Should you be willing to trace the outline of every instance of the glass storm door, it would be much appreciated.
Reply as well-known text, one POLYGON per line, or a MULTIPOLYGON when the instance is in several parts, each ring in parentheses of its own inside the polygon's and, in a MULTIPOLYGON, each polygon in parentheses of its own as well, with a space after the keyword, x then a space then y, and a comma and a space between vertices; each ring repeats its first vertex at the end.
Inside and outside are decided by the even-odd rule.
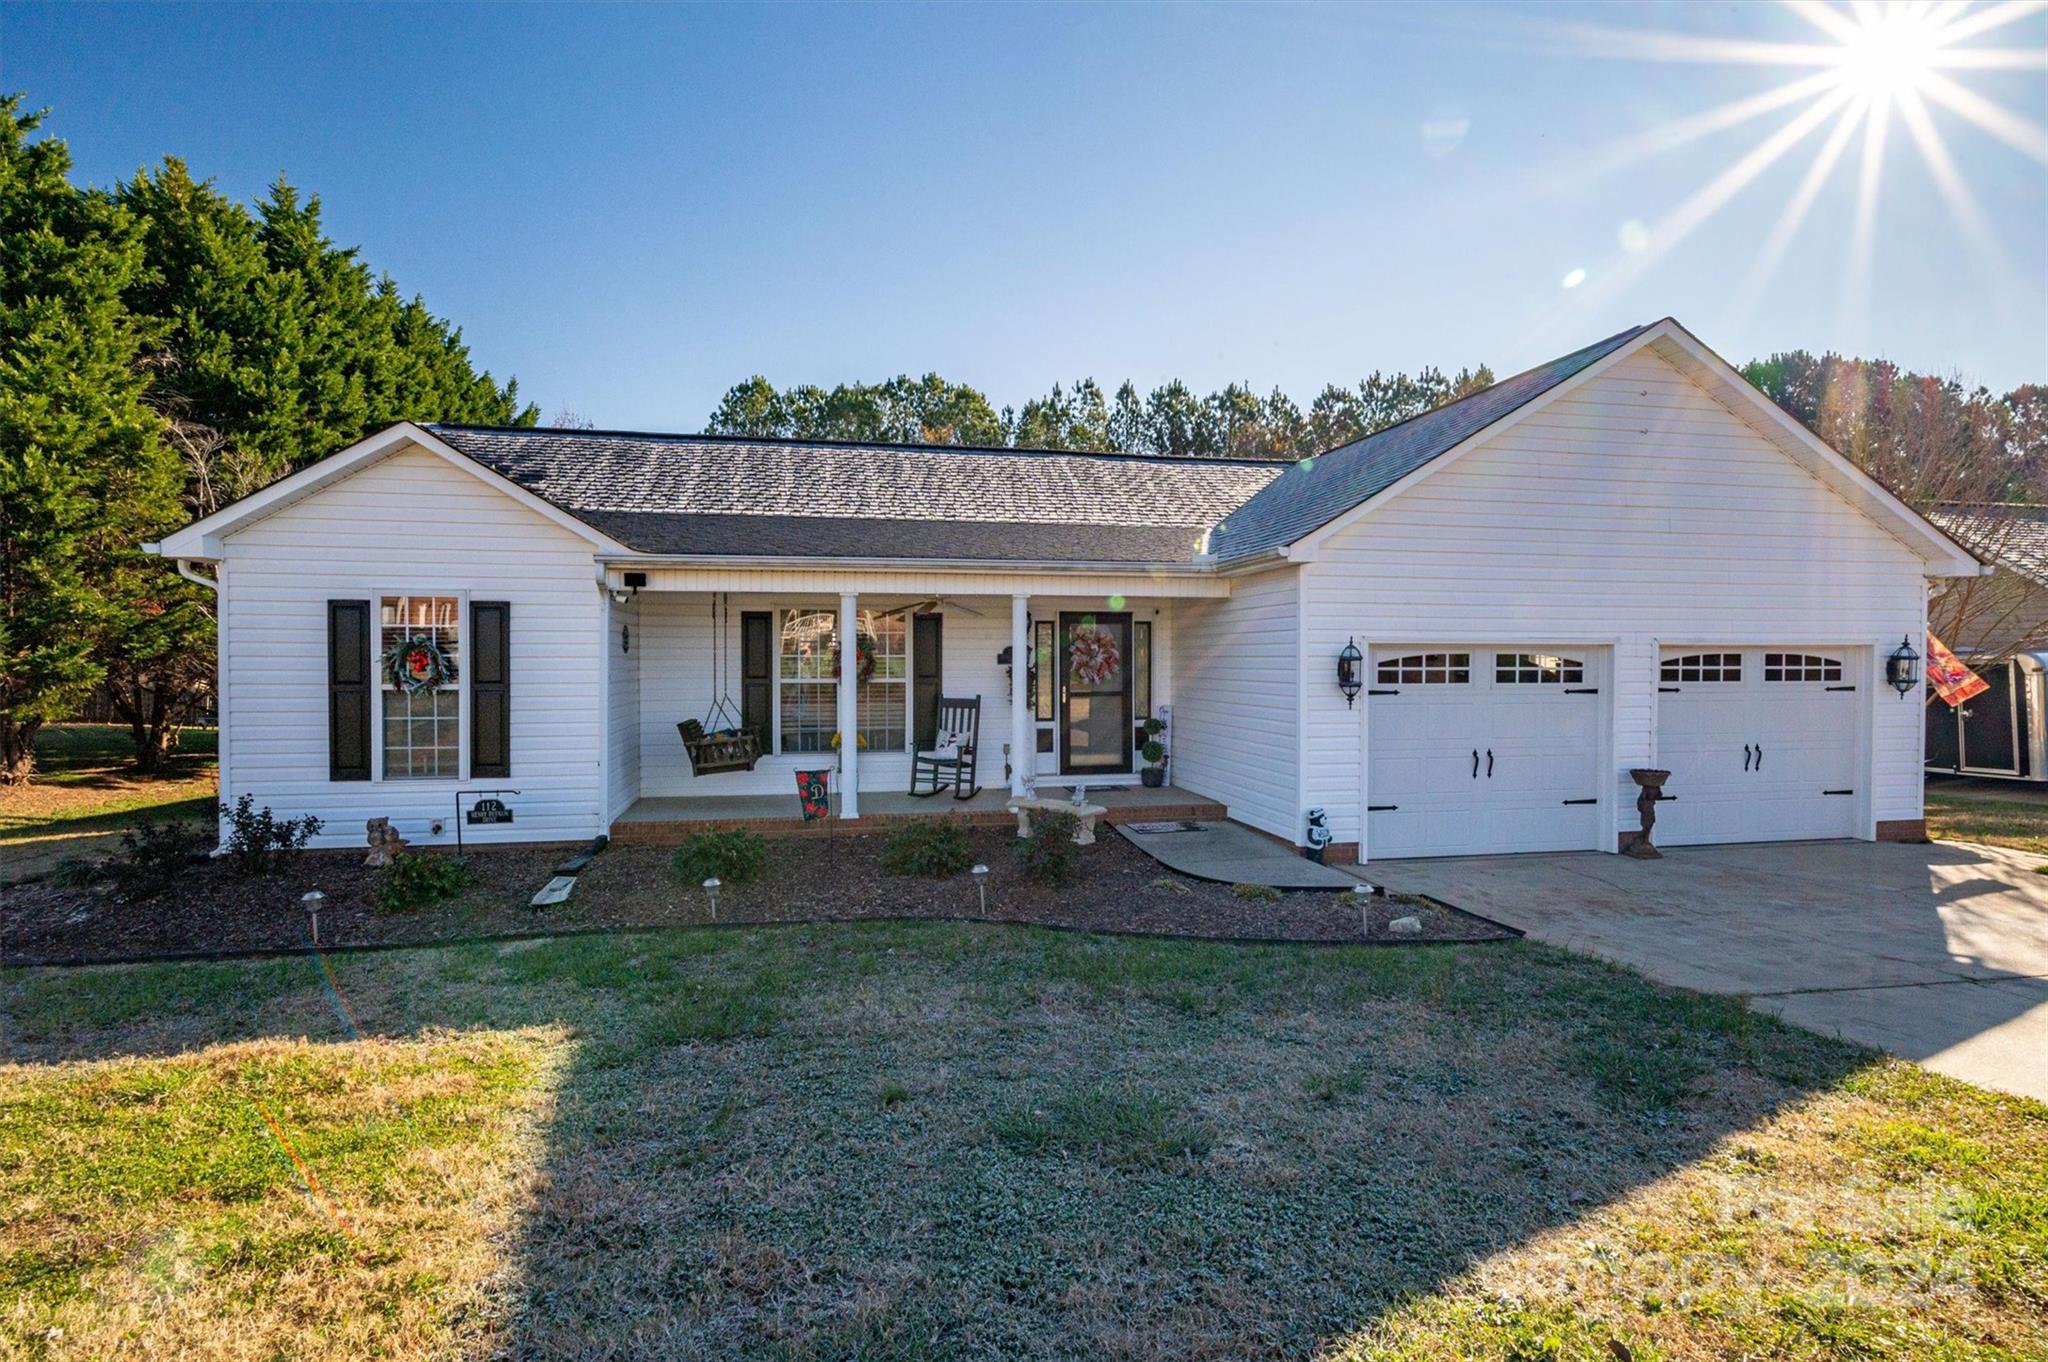
POLYGON ((1131 684, 1132 619, 1128 613, 1061 613, 1059 671, 1061 682, 1061 771, 1065 774, 1120 773, 1130 770, 1133 738, 1131 684))

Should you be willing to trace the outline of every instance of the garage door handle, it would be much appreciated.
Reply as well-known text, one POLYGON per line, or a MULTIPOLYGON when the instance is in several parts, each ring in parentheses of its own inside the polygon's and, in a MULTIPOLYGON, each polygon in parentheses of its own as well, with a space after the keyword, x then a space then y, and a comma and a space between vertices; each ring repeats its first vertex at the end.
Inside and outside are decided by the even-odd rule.
POLYGON ((1745 760, 1744 771, 1747 772, 1751 769, 1751 764, 1753 756, 1753 748, 1749 745, 1745 743, 1745 760))
POLYGON ((1478 776, 1479 760, 1479 754, 1477 749, 1472 749, 1472 755, 1473 765, 1472 778, 1476 780, 1478 776))
POLYGON ((1596 805, 1599 801, 1598 797, 1587 797, 1589 798, 1567 799, 1560 801, 1564 805, 1596 805))
POLYGON ((1486 756, 1486 773, 1488 780, 1493 777, 1494 755, 1492 750, 1488 748, 1486 756))
POLYGON ((1854 789, 1830 789, 1822 791, 1823 796, 1849 796, 1854 794, 1854 789))

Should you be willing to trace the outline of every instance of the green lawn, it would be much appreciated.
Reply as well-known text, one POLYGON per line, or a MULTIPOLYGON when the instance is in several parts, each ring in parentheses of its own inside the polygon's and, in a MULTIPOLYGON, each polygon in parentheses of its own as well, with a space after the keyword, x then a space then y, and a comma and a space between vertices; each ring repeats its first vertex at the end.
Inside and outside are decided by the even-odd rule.
POLYGON ((101 858, 118 850, 120 834, 142 819, 210 820, 215 808, 217 729, 182 730, 179 745, 165 769, 155 777, 141 778, 130 769, 133 751, 127 728, 115 725, 66 724, 45 726, 37 735, 37 772, 25 788, 0 789, 0 886, 45 876, 64 858, 101 858))
POLYGON ((582 1354, 838 1359, 994 1357, 2038 1358, 2048 1353, 2048 1108, 1957 1083, 1590 960, 1535 945, 1326 950, 1102 938, 994 926, 870 924, 635 935, 366 954, 316 961, 26 972, 0 976, 0 1035, 20 1063, 0 1069, 0 1351, 35 1356, 548 1356, 582 1354))
POLYGON ((2001 798, 1977 796, 1930 787, 1924 797, 1929 837, 2008 847, 2048 856, 2048 804, 2001 798))

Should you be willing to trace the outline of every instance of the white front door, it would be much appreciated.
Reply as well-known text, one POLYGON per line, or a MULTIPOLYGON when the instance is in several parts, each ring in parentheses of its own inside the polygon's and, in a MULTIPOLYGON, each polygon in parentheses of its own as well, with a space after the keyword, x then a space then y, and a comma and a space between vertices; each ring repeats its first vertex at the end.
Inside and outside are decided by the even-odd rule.
POLYGON ((1379 647, 1370 661, 1365 856, 1369 859, 1602 847, 1601 757, 1606 661, 1605 649, 1533 645, 1379 647))
POLYGON ((1653 841, 1665 845, 1854 837, 1859 834, 1861 668, 1857 650, 1817 648, 1668 648, 1661 659, 1658 686, 1658 764, 1672 771, 1665 790, 1670 799, 1659 806, 1653 841))

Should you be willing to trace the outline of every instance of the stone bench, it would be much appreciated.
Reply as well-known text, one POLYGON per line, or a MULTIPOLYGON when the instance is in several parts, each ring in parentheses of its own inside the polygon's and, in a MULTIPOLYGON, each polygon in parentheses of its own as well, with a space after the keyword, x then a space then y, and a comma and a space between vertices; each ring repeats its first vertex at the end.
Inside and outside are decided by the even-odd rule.
POLYGON ((1078 845, 1093 845, 1096 839, 1095 828, 1098 819, 1107 812, 1105 806, 1090 803, 1076 804, 1069 800, 1032 798, 1012 798, 1006 805, 1008 811, 1018 818, 1018 838, 1025 838, 1031 835, 1030 816, 1032 812, 1061 812, 1075 817, 1078 825, 1073 840, 1078 845))

